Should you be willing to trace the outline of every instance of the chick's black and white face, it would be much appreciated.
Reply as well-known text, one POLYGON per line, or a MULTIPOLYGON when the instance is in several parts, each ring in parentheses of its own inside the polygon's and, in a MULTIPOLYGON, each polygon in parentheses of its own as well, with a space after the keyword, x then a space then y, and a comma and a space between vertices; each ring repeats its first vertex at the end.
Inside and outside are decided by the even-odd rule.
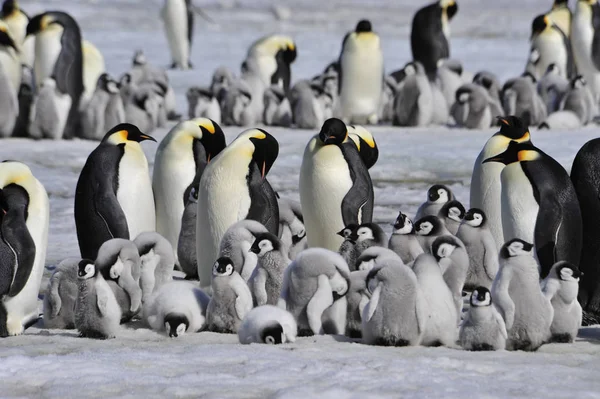
POLYGON ((428 200, 430 203, 443 204, 449 201, 450 197, 448 192, 445 188, 438 186, 432 186, 428 191, 428 200))
POLYGON ((260 241, 258 245, 260 250, 259 255, 263 255, 273 250, 274 249, 273 245, 271 241, 267 239, 264 239, 260 241))
POLYGON ((453 245, 448 243, 443 243, 438 247, 437 252, 437 256, 440 258, 447 258, 451 256, 454 251, 456 247, 456 246, 453 245))
POLYGON ((226 260, 220 259, 214 264, 213 269, 213 276, 217 277, 222 276, 228 276, 232 275, 234 271, 234 267, 231 261, 228 259, 226 260))
POLYGON ((360 227, 357 232, 357 242, 361 242, 367 240, 374 240, 374 235, 372 229, 368 227, 360 227))
POLYGON ((480 288, 475 289, 472 294, 470 300, 471 306, 478 307, 491 306, 491 296, 489 290, 483 287, 478 287, 480 288))
POLYGON ((469 217, 465 219, 465 222, 469 225, 473 227, 479 227, 483 224, 484 218, 482 214, 478 212, 469 211, 469 217))
POLYGON ((410 234, 413 230, 413 224, 410 218, 409 218, 405 215, 401 213, 400 214, 393 225, 394 229, 393 233, 396 234, 410 234))
POLYGON ((530 255, 533 248, 533 245, 525 242, 521 240, 515 239, 508 244, 506 248, 508 253, 508 257, 514 257, 526 255, 530 255))
POLYGON ((462 211, 457 207, 450 207, 448 211, 448 218, 449 218, 455 221, 459 222, 463 219, 461 219, 462 211))
POLYGON ((578 269, 572 266, 567 264, 559 268, 558 273, 557 273, 560 280, 570 282, 574 282, 578 283, 582 274, 578 269))
POLYGON ((427 221, 423 222, 421 222, 417 227, 417 234, 425 236, 429 235, 432 231, 434 226, 431 222, 427 221))
POLYGON ((94 264, 89 263, 84 265, 80 265, 78 271, 78 278, 82 280, 88 279, 94 277, 95 273, 95 268, 94 264))

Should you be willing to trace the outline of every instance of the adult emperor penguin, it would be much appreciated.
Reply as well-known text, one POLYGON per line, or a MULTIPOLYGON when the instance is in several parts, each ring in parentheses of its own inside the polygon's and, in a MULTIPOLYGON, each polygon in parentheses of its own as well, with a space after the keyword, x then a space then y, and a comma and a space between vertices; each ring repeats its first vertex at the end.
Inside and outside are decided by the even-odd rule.
POLYGON ((53 11, 40 14, 31 19, 27 27, 27 35, 36 34, 34 71, 37 84, 41 84, 47 77, 52 77, 56 82, 56 87, 60 93, 68 95, 72 99, 63 136, 65 138, 73 138, 78 131, 79 125, 79 103, 84 90, 83 77, 83 58, 81 32, 78 24, 68 13, 53 11))
POLYGON ((3 94, 0 103, 0 137, 8 137, 13 134, 19 113, 19 108, 18 93, 20 88, 21 72, 21 68, 16 45, 11 36, 7 26, 0 19, 0 89, 3 94), (15 81, 19 78, 19 82, 15 81), (13 85, 17 82, 17 86, 13 85))
POLYGON ((525 70, 531 73, 536 79, 540 79, 546 71, 549 65, 554 64, 558 66, 564 77, 570 78, 574 70, 574 64, 569 37, 554 22, 550 16, 541 14, 532 21, 532 30, 530 39, 531 47, 529 56, 525 70))
POLYGON ((570 37, 571 33, 572 12, 571 11, 568 4, 569 0, 554 0, 551 10, 546 14, 550 17, 554 24, 556 24, 567 37, 570 37))
POLYGON ((270 233, 277 234, 279 225, 279 214, 277 197, 266 177, 278 155, 279 145, 274 137, 262 129, 250 129, 243 132, 212 161, 206 167, 199 182, 198 199, 196 244, 198 260, 198 274, 202 286, 207 286, 210 281, 212 266, 218 254, 221 240, 227 229, 233 224, 244 219, 256 220, 264 225, 270 233))
POLYGON ((156 209, 156 230, 170 242, 175 251, 178 247, 178 241, 182 223, 182 217, 186 203, 193 185, 197 185, 207 164, 219 154, 225 147, 225 136, 220 126, 215 122, 205 117, 179 123, 171 130, 160 143, 155 157, 152 183, 156 209))
POLYGON ((373 32, 371 22, 363 19, 359 21, 354 31, 347 34, 344 38, 339 59, 339 75, 340 115, 343 120, 348 123, 374 124, 378 123, 378 113, 382 95, 384 76, 383 55, 379 36, 373 32))
POLYGON ((582 245, 582 221, 578 198, 568 174, 558 162, 531 144, 511 141, 504 153, 489 158, 483 162, 499 162, 506 165, 501 174, 502 190, 501 194, 503 234, 505 239, 522 238, 534 243, 537 257, 541 268, 541 275, 543 279, 555 263, 562 260, 579 265, 582 245))
POLYGON ((168 42, 172 58, 172 68, 187 69, 193 68, 190 59, 190 55, 193 37, 194 14, 192 8, 192 0, 165 0, 161 13, 168 42))
POLYGON ((146 140, 157 141, 153 138, 143 133, 133 125, 124 123, 116 126, 107 132, 100 144, 89 156, 80 174, 76 189, 74 211, 78 240, 82 258, 95 259, 101 244, 112 238, 133 238, 143 231, 155 231, 155 215, 154 202, 148 169, 148 162, 139 143, 146 140))
POLYGON ((573 54, 578 73, 582 75, 589 84, 597 103, 600 94, 600 46, 596 45, 600 34, 600 21, 597 19, 600 14, 600 5, 597 0, 577 0, 571 26, 571 41, 573 54))
POLYGON ((21 48, 18 34, 13 31, 8 21, 2 18, 0 21, 0 66, 11 84, 10 90, 16 94, 20 88, 22 72, 21 67, 20 52, 21 48))
POLYGON ((439 0, 418 10, 415 14, 412 21, 411 42, 411 47, 413 59, 422 63, 430 79, 434 78, 436 73, 439 59, 450 58, 450 49, 449 40, 450 32, 449 23, 458 10, 458 4, 453 0, 439 0))
POLYGON ((377 162, 379 155, 379 151, 375 139, 372 134, 372 133, 362 126, 358 125, 348 125, 349 138, 354 142, 365 165, 369 170, 377 162))
POLYGON ((341 229, 351 224, 372 223, 374 196, 372 183, 369 173, 354 143, 348 140, 348 131, 346 126, 340 119, 332 118, 325 122, 319 134, 313 137, 306 146, 300 172, 300 196, 309 247, 324 247, 336 252, 344 239, 336 234, 341 229))
POLYGON ((487 141, 477 158, 474 165, 471 179, 470 202, 471 208, 481 209, 487 217, 487 224, 499 249, 504 243, 504 235, 502 229, 501 202, 501 175, 504 165, 499 163, 483 163, 488 158, 504 152, 511 140, 519 142, 530 142, 529 128, 522 120, 514 116, 509 116, 505 118, 499 118, 500 124, 500 130, 487 141))
POLYGON ((18 2, 15 0, 5 0, 0 11, 0 19, 7 24, 14 39, 17 45, 21 50, 26 37, 27 26, 29 22, 29 17, 19 6, 18 2))
MULTIPOLYGON (((290 88, 291 78, 291 65, 297 57, 297 47, 293 39, 287 36, 279 35, 268 35, 257 40, 249 48, 246 60, 256 66, 260 78, 266 88, 272 84, 282 87, 287 94, 290 88)), ((260 96, 262 102, 262 92, 260 96)))
POLYGON ((38 295, 45 263, 49 220, 49 201, 46 191, 42 185, 34 176, 26 165, 16 161, 5 161, 0 164, 0 229, 2 233, 0 239, 0 311, 0 337, 19 335, 28 327, 38 320, 38 295))

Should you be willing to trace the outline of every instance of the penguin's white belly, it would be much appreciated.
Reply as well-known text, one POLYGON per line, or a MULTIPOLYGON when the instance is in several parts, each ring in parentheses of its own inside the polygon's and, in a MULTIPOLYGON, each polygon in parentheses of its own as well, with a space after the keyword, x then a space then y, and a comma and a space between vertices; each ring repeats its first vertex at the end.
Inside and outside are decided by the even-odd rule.
POLYGON ((530 182, 527 178, 522 169, 520 163, 514 163, 505 167, 501 174, 502 190, 501 199, 502 221, 504 240, 508 241, 514 238, 519 238, 533 244, 535 227, 539 206, 534 197, 533 190, 530 182))
MULTIPOLYGON (((539 59, 534 66, 534 76, 538 79, 544 75, 549 65, 553 63, 559 66, 561 75, 566 77, 568 56, 562 38, 558 32, 553 32, 540 35, 535 39, 532 47, 536 49, 539 55, 539 59)), ((530 58, 529 62, 533 64, 533 60, 530 58)))
POLYGON ((19 113, 19 109, 17 96, 17 92, 14 90, 9 78, 4 72, 0 65, 0 92, 4 93, 2 97, 0 97, 0 137, 9 137, 12 133, 19 113))
POLYGON ((54 68, 62 47, 60 42, 63 28, 49 28, 37 34, 35 42, 35 49, 34 72, 36 84, 38 88, 46 78, 52 76, 54 68))
POLYGON ((189 53, 188 28, 188 24, 186 4, 184 0, 165 0, 165 4, 162 13, 166 33, 173 60, 181 69, 188 69, 189 65, 189 53))
POLYGON ((12 49, 4 49, 0 50, 0 63, 3 70, 10 82, 12 86, 12 90, 16 93, 18 93, 20 87, 21 79, 21 67, 19 55, 12 49))
POLYGON ((335 233, 345 228, 343 221, 341 203, 352 186, 352 181, 348 167, 339 147, 332 145, 320 147, 316 152, 312 152, 307 148, 304 157, 300 174, 300 197, 303 211, 307 237, 309 247, 322 247, 336 252, 344 239, 335 233))
POLYGON ((347 51, 342 54, 341 61, 342 75, 340 99, 343 116, 352 123, 366 123, 371 116, 378 113, 381 96, 383 81, 383 57, 379 49, 369 51, 357 49, 353 51, 347 51))
POLYGON ((30 68, 34 68, 35 52, 35 45, 36 41, 35 36, 30 36, 25 39, 21 48, 21 55, 20 53, 21 64, 26 66, 30 68))
POLYGON ((148 164, 141 147, 137 144, 126 144, 124 153, 119 164, 119 185, 117 191, 117 199, 125 215, 127 221, 130 237, 132 240, 142 232, 155 231, 155 214, 153 193, 148 170, 148 164), (133 147, 137 145, 138 148, 133 147))
MULTIPOLYGON (((270 55, 259 55, 255 57, 255 62, 258 67, 259 74, 262 82, 267 87, 271 85, 271 80, 272 76, 277 70, 277 63, 274 57, 270 55)), ((278 85, 281 87, 283 85, 278 85)))

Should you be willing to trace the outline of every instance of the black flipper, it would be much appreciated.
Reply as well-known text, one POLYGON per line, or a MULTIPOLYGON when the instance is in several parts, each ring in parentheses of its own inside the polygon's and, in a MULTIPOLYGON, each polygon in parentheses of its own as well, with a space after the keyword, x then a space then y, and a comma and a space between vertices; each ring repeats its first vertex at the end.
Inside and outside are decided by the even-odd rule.
POLYGON ((251 162, 249 168, 249 173, 247 177, 247 184, 249 189, 249 193, 251 201, 251 205, 246 218, 257 221, 263 224, 270 233, 277 235, 279 226, 279 211, 277 197, 275 192, 266 178, 262 178, 258 167, 255 162, 251 162))
POLYGON ((537 256, 541 267, 541 276, 546 276, 549 272, 552 266, 557 262, 556 245, 557 239, 559 235, 563 220, 562 208, 555 198, 551 197, 542 197, 535 225, 544 226, 544 228, 536 228, 534 238, 537 256))
POLYGON ((594 29, 594 33, 590 51, 592 60, 596 68, 596 69, 600 70, 600 3, 595 3, 591 6, 592 10, 592 25, 594 29))
POLYGON ((351 178, 354 183, 342 201, 342 216, 345 227, 351 224, 359 224, 372 222, 374 199, 374 193, 371 179, 368 170, 364 164, 356 147, 351 141, 341 144, 340 148, 349 168, 351 178), (359 211, 361 211, 361 218, 359 221, 359 211))
POLYGON ((191 49, 193 40, 194 16, 194 12, 192 8, 191 0, 186 0, 187 21, 188 23, 188 39, 190 51, 191 53, 191 49))

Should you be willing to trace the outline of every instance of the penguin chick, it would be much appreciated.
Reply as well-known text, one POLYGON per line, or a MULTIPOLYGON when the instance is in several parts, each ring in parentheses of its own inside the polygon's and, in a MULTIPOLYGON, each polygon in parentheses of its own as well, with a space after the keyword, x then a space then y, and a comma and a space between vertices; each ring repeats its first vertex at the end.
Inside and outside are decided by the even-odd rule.
POLYGON ((241 322, 249 311, 252 309, 252 296, 247 284, 235 269, 232 260, 226 257, 220 257, 214 264, 212 272, 212 296, 208 305, 207 314, 207 325, 209 331, 224 333, 236 333, 239 329, 241 322))
POLYGON ((498 252, 494 238, 487 224, 487 219, 484 212, 476 208, 472 208, 466 213, 463 221, 456 235, 463 243, 469 257, 469 266, 466 279, 465 286, 467 290, 471 290, 476 287, 481 286, 490 288, 498 270, 498 252))
POLYGON ((348 265, 350 271, 356 270, 356 260, 358 256, 356 246, 356 242, 351 238, 354 231, 358 228, 358 224, 350 224, 340 231, 337 234, 344 238, 344 240, 340 246, 338 253, 341 255, 348 265))
POLYGON ((140 257, 141 264, 140 285, 142 292, 142 303, 149 299, 150 295, 163 285, 172 280, 175 261, 173 249, 169 241, 161 235, 155 232, 145 232, 138 235, 133 242, 137 246, 140 257))
POLYGON ((564 261, 560 261, 553 266, 549 274, 541 283, 543 293, 551 302, 554 312, 552 323, 550 329, 552 342, 570 343, 574 342, 582 323, 582 308, 577 299, 580 276, 583 275, 576 266, 564 261))
POLYGON ((81 258, 68 258, 59 263, 49 280, 49 284, 47 292, 44 298, 43 317, 44 323, 44 327, 50 329, 75 329, 74 320, 75 303, 78 295, 78 268, 81 258))
POLYGON ((181 228, 177 245, 177 256, 181 269, 186 275, 186 279, 198 279, 198 271, 196 245, 196 220, 198 196, 198 186, 190 188, 190 192, 183 211, 181 224, 181 228))
POLYGON ((438 237, 451 234, 446 228, 441 219, 436 216, 428 215, 416 221, 415 226, 416 237, 422 248, 425 253, 432 253, 431 247, 433 243, 438 237))
POLYGON ((347 315, 345 335, 351 338, 362 338, 362 332, 361 328, 362 320, 362 314, 366 305, 370 299, 370 293, 367 288, 366 279, 371 269, 371 268, 362 270, 358 270, 350 272, 350 285, 346 296, 347 300, 347 315))
POLYGON ((446 235, 437 238, 432 245, 432 253, 438 262, 442 271, 444 279, 451 291, 453 296, 457 311, 457 320, 459 323, 462 313, 463 303, 462 294, 469 266, 469 258, 463 243, 456 237, 450 235, 446 235))
POLYGON ((553 63, 548 66, 548 67, 545 73, 539 81, 537 85, 537 90, 543 102, 546 106, 548 114, 552 114, 554 112, 559 110, 561 102, 565 93, 569 90, 569 80, 561 72, 560 67, 553 63))
POLYGON ((422 204, 418 209, 418 210, 414 220, 418 220, 426 216, 432 215, 433 216, 437 216, 444 205, 448 202, 455 199, 453 193, 447 186, 437 184, 430 187, 427 192, 427 201, 422 204))
POLYGON ((443 222, 447 229, 452 235, 456 235, 459 227, 465 215, 465 209, 463 205, 457 200, 451 200, 446 203, 440 210, 437 216, 443 222))
POLYGON ((291 262, 285 252, 281 242, 278 237, 268 232, 257 234, 254 243, 250 249, 258 258, 258 262, 253 274, 249 281, 249 286, 253 295, 255 306, 267 305, 276 305, 280 296, 285 270, 291 262))
POLYGON ((426 304, 427 312, 427 321, 424 329, 424 333, 421 340, 421 344, 427 346, 454 346, 458 336, 457 319, 457 309, 454 302, 454 297, 448 286, 444 280, 440 267, 437 261, 432 255, 424 253, 418 256, 414 262, 412 269, 416 276, 420 288, 424 294, 424 300, 426 304))
POLYGON ((367 287, 370 293, 371 297, 362 314, 362 327, 363 343, 371 345, 388 346, 401 346, 418 345, 426 329, 427 317, 427 310, 424 295, 421 290, 415 274, 410 268, 404 265, 398 260, 388 260, 369 272, 367 279, 367 287))
POLYGON ((75 327, 79 332, 81 337, 106 339, 115 337, 118 331, 121 318, 121 312, 120 307, 111 289, 99 271, 90 260, 82 260, 78 265, 78 294, 75 306, 75 316, 74 321, 75 327))
MULTIPOLYGON (((349 288, 349 267, 340 255, 332 251, 322 248, 309 248, 298 255, 286 270, 281 295, 278 306, 287 309, 294 317, 298 324, 298 336, 307 336, 325 333, 324 323, 329 322, 324 315, 328 309, 343 299, 349 288)), ((344 307, 341 315, 337 315, 333 322, 339 322, 337 316, 343 321, 344 326, 338 326, 338 333, 342 333, 345 329, 346 311, 347 301, 342 302, 344 307)))
POLYGON ((400 212, 393 226, 393 231, 388 244, 389 249, 398 254, 404 263, 407 264, 415 260, 419 254, 423 253, 423 249, 416 236, 413 224, 410 218, 401 212, 400 212))
POLYGON ((461 347, 466 350, 477 351, 487 351, 504 349, 506 344, 507 334, 504 320, 498 311, 492 303, 492 298, 488 289, 484 287, 477 287, 472 293, 470 299, 470 308, 461 326, 459 334, 459 339, 461 347))
POLYGON ((193 333, 202 330, 206 324, 206 312, 210 298, 196 284, 186 281, 171 281, 157 288, 157 289, 144 304, 143 313, 143 317, 149 325, 151 329, 165 334, 172 338, 176 338, 181 336, 185 333, 193 333))
POLYGON ((210 90, 209 88, 191 87, 186 93, 188 104, 188 114, 189 118, 195 118, 204 117, 212 120, 219 124, 221 123, 221 109, 216 97, 210 90))
POLYGON ((434 111, 434 100, 431 85, 428 79, 423 66, 420 62, 410 62, 403 69, 405 78, 399 82, 394 100, 394 113, 393 124, 400 126, 427 126, 432 122, 434 111))
POLYGON ((279 236, 283 246, 287 249, 289 259, 294 260, 298 253, 307 248, 306 230, 303 221, 303 217, 300 203, 298 202, 283 198, 278 198, 279 212, 279 220, 280 224, 279 229, 279 236))
POLYGON ((220 243, 219 257, 227 257, 232 261, 236 271, 246 281, 248 281, 257 265, 258 259, 255 253, 250 250, 257 234, 268 232, 266 228, 259 222, 252 220, 242 220, 229 227, 223 236, 220 243))
POLYGON ((276 85, 272 85, 266 89, 264 93, 264 101, 263 122, 268 126, 277 126, 290 127, 292 118, 290 104, 286 97, 286 94, 282 87, 276 85))
POLYGON ((473 83, 481 86, 486 89, 490 99, 490 108, 493 116, 504 116, 505 114, 501 101, 500 96, 501 88, 500 83, 497 77, 492 73, 488 71, 479 71, 473 78, 473 83))
POLYGON ((537 93, 536 80, 531 74, 525 73, 524 75, 507 81, 504 85, 502 91, 502 101, 503 107, 507 115, 514 115, 522 119, 527 125, 538 125, 546 119, 547 111, 541 98, 537 93))
POLYGON ((374 246, 367 249, 359 256, 356 262, 356 270, 372 270, 376 266, 383 264, 387 260, 401 261, 400 257, 394 252, 387 248, 374 246))
POLYGON ((491 100, 485 88, 473 83, 467 83, 459 88, 455 94, 455 100, 450 108, 450 112, 455 121, 458 126, 465 127, 469 129, 486 129, 490 127, 492 123, 493 117, 491 109, 490 104, 491 100))
POLYGON ((354 230, 350 237, 350 239, 356 243, 355 248, 356 255, 359 256, 367 249, 372 246, 387 247, 388 239, 381 227, 375 223, 363 223, 354 230))
POLYGON ((535 351, 551 337, 550 328, 552 323, 554 311, 549 299, 542 293, 539 282, 539 272, 538 265, 533 255, 534 245, 516 238, 504 244, 499 253, 499 271, 492 285, 492 297, 504 319, 508 335, 507 350, 516 350, 535 351))
POLYGON ((250 310, 242 322, 238 334, 239 342, 242 344, 261 343, 266 344, 272 344, 295 343, 297 332, 297 325, 293 316, 287 311, 278 307, 270 305, 263 305, 250 310))

